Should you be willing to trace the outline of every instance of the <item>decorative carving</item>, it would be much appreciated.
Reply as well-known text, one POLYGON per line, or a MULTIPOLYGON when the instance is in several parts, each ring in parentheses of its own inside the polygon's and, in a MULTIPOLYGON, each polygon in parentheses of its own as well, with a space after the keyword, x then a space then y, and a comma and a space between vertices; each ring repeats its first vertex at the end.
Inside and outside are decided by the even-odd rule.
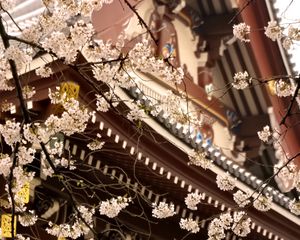
MULTIPOLYGON (((61 83, 60 88, 60 93, 61 95, 66 94, 66 100, 71 99, 71 98, 78 99, 79 95, 80 86, 77 83, 69 81, 67 82, 65 82, 61 83)), ((55 114, 59 114, 63 112, 64 110, 61 104, 55 106, 53 111, 55 114)))
POLYGON ((19 200, 23 203, 28 203, 30 199, 30 184, 28 181, 27 184, 26 182, 17 194, 19 200))
MULTIPOLYGON (((12 215, 10 214, 2 214, 1 216, 1 220, 2 238, 11 238, 12 236, 12 215)), ((17 220, 15 215, 14 220, 14 235, 16 235, 16 226, 17 220)))
POLYGON ((77 84, 73 82, 63 82, 60 87, 60 90, 61 94, 66 94, 67 99, 68 99, 72 98, 77 99, 79 95, 80 86, 77 84))

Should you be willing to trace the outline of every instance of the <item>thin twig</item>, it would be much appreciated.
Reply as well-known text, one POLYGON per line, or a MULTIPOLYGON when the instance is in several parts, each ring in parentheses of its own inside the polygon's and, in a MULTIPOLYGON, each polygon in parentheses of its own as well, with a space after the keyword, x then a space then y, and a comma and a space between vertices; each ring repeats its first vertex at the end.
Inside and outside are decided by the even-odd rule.
POLYGON ((298 93, 300 89, 300 78, 296 79, 296 81, 297 85, 295 91, 292 98, 291 97, 290 103, 287 110, 285 114, 280 122, 279 126, 280 125, 285 125, 286 120, 290 115, 294 102, 295 102, 298 95, 298 93))
POLYGON ((156 39, 152 32, 145 21, 143 19, 139 14, 135 8, 135 7, 131 5, 128 1, 129 0, 124 0, 124 1, 126 4, 134 14, 135 14, 139 21, 142 27, 145 27, 147 31, 150 35, 150 36, 155 43, 157 46, 158 44, 158 39, 156 39))
POLYGON ((253 0, 248 0, 241 9, 238 10, 238 11, 232 18, 228 23, 228 24, 232 24, 235 19, 249 6, 252 1, 253 3, 253 0))

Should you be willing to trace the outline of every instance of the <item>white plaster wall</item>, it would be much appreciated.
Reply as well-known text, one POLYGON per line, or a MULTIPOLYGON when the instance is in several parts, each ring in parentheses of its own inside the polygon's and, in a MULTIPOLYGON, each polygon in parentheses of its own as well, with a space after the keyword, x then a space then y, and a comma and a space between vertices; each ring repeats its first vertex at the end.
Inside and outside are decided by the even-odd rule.
POLYGON ((197 44, 196 37, 193 36, 191 31, 190 28, 185 25, 180 21, 176 18, 173 22, 177 32, 178 44, 178 48, 181 64, 181 65, 186 64, 189 72, 193 78, 194 83, 198 83, 197 76, 197 69, 198 65, 197 64, 198 60, 195 55, 194 52, 196 50, 197 44))
MULTIPOLYGON (((129 38, 133 38, 137 36, 142 33, 146 33, 147 32, 146 28, 142 27, 139 22, 137 17, 134 15, 130 20, 129 24, 128 25, 125 30, 126 34, 129 38)), ((154 5, 152 0, 144 0, 137 5, 137 9, 139 14, 142 18, 146 24, 149 24, 151 14, 154 8, 154 5)))

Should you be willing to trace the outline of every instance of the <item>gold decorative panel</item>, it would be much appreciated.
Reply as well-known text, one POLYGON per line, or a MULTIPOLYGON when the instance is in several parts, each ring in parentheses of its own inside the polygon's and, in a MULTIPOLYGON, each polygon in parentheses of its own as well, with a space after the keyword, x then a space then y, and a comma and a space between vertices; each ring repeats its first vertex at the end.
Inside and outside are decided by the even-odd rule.
MULTIPOLYGON (((2 214, 1 216, 1 220, 2 238, 11 238, 12 236, 12 224, 12 215, 10 214, 2 214)), ((14 235, 16 235, 16 226, 17 220, 15 215, 14 220, 14 235)))
POLYGON ((67 99, 68 99, 72 98, 77 99, 79 95, 80 86, 77 84, 73 82, 62 82, 60 88, 61 94, 64 94, 65 92, 67 99))
POLYGON ((28 203, 30 199, 30 183, 28 182, 24 184, 24 185, 18 193, 17 194, 19 200, 20 198, 20 201, 24 203, 28 203))

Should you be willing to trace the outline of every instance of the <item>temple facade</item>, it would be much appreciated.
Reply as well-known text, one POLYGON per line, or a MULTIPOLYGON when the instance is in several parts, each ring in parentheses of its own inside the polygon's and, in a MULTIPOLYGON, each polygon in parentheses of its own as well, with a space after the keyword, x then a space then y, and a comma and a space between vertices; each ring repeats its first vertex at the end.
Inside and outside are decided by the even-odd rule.
MULTIPOLYGON (((111 196, 132 196, 133 202, 116 220, 97 215, 93 222, 94 229, 99 230, 99 239, 153 239, 158 240, 183 239, 208 239, 207 230, 212 216, 225 212, 231 213, 238 209, 230 192, 224 192, 217 187, 216 176, 229 174, 229 178, 236 181, 236 189, 251 193, 261 189, 263 194, 274 198, 269 212, 261 212, 252 207, 245 209, 251 220, 251 233, 245 238, 238 237, 231 231, 226 232, 226 239, 257 239, 288 240, 299 239, 300 219, 289 211, 289 203, 299 196, 291 188, 291 183, 279 177, 267 185, 262 185, 273 174, 273 170, 263 166, 272 165, 282 160, 276 154, 276 148, 263 146, 257 137, 257 132, 267 124, 279 126, 281 113, 287 108, 289 102, 272 95, 270 88, 261 85, 240 92, 230 86, 235 72, 247 70, 252 76, 266 78, 276 75, 289 73, 289 65, 283 63, 285 58, 278 45, 268 42, 258 30, 251 35, 251 44, 244 45, 232 36, 232 24, 241 20, 260 28, 265 25, 275 11, 264 1, 254 1, 236 17, 236 13, 245 5, 247 1, 221 0, 188 1, 148 0, 141 1, 133 0, 128 4, 118 0, 93 13, 92 21, 97 33, 95 37, 99 40, 109 41, 113 46, 124 45, 120 50, 125 56, 136 43, 146 38, 151 44, 153 54, 175 68, 182 66, 185 74, 184 83, 177 86, 168 83, 154 72, 131 71, 127 74, 136 81, 136 86, 127 89, 118 87, 114 88, 114 94, 123 101, 115 109, 99 113, 95 100, 95 89, 106 94, 110 86, 108 82, 95 87, 88 79, 93 79, 92 71, 80 72, 76 67, 68 66, 48 54, 37 55, 28 68, 22 70, 21 82, 35 88, 36 94, 25 101, 34 121, 41 121, 51 114, 58 114, 62 111, 60 106, 50 104, 47 90, 60 86, 61 93, 76 99, 94 113, 83 135, 67 136, 59 133, 48 145, 61 144, 65 156, 76 163, 76 171, 61 170, 72 187, 76 202, 92 205, 111 196), (139 102, 146 112, 151 106, 149 99, 162 99, 169 90, 184 92, 188 99, 188 107, 180 102, 182 109, 193 112, 199 121, 198 126, 185 124, 181 119, 171 119, 164 108, 156 116, 149 114, 136 125, 123 117, 139 102), (164 221, 153 217, 151 213, 151 204, 161 202, 174 203, 176 215, 164 221), (189 153, 200 150, 214 163, 208 170, 189 164, 189 153), (191 218, 199 222, 200 231, 196 234, 188 234, 179 227, 180 218, 191 218), (187 193, 202 193, 202 199, 196 211, 188 209, 184 201, 187 193), (90 139, 96 139, 99 133, 105 143, 101 151, 92 151, 86 146, 90 139), (51 67, 53 75, 42 79, 34 71, 44 65, 51 67), (271 58, 263 49, 267 49, 275 55, 271 58), (72 183, 75 175, 80 180, 72 183), (141 18, 149 29, 141 24, 141 18), (95 188, 86 187, 86 182, 95 188)), ((29 196, 28 205, 40 218, 37 224, 38 239, 56 239, 45 232, 47 225, 43 219, 54 224, 64 223, 72 216, 73 200, 66 192, 59 178, 47 178, 42 170, 49 167, 45 161, 37 160, 29 168, 36 172, 36 176, 24 194, 29 196)), ((15 93, 0 91, 1 123, 11 118, 22 121, 22 111, 15 93)), ((36 22, 36 14, 44 10, 38 1, 21 1, 13 13, 18 21, 25 27, 36 22), (30 12, 30 5, 36 9, 30 12)), ((295 155, 299 149, 298 126, 289 130, 283 143, 286 150, 295 155)), ((89 56, 81 53, 74 66, 85 66, 89 61, 89 56)), ((25 235, 31 231, 17 223, 16 231, 25 235)), ((94 233, 90 233, 77 239, 91 239, 94 233)), ((1 196, 4 191, 5 180, 1 178, 1 196)), ((11 27, 10 32, 17 35, 17 29, 11 27)), ((41 151, 36 154, 36 159, 42 159, 41 151)))

